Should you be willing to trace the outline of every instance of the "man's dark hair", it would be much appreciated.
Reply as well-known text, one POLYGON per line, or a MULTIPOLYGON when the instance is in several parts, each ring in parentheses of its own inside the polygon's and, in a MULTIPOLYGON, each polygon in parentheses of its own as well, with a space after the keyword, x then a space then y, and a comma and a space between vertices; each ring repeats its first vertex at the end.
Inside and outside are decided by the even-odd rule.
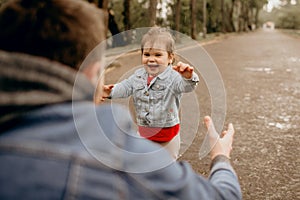
POLYGON ((93 4, 87 4, 80 0, 11 0, 1 6, 0 11, 0 49, 13 52, 19 52, 48 58, 65 64, 77 69, 90 51, 100 42, 105 39, 105 32, 106 26, 103 22, 107 15, 99 9, 93 4))

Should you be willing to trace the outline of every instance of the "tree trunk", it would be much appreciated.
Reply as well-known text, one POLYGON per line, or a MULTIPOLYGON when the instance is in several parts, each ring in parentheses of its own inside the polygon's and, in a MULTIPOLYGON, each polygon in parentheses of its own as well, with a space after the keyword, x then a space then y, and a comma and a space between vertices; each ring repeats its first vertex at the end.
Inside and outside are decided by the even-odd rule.
POLYGON ((255 29, 258 28, 258 27, 259 23, 258 25, 259 21, 259 14, 260 8, 258 7, 256 7, 255 14, 255 29))
POLYGON ((181 0, 177 0, 175 11, 175 30, 179 32, 180 28, 180 24, 181 8, 181 0))
POLYGON ((221 27, 222 25, 221 29, 222 33, 223 33, 227 32, 225 30, 225 24, 226 20, 225 15, 225 5, 224 0, 221 0, 221 15, 222 17, 221 24, 222 22, 221 27))
POLYGON ((234 14, 235 0, 232 0, 232 5, 230 11, 230 25, 233 31, 236 32, 237 31, 234 24, 234 14))
POLYGON ((190 0, 190 5, 191 21, 191 37, 192 39, 196 39, 196 0, 190 0))
POLYGON ((249 6, 248 2, 245 2, 244 5, 244 15, 243 13, 244 17, 244 23, 245 21, 244 27, 244 31, 248 31, 249 27, 248 29, 250 23, 250 19, 249 15, 250 11, 249 10, 249 6))
POLYGON ((149 10, 149 21, 150 19, 149 26, 151 27, 155 25, 156 25, 156 14, 158 1, 156 0, 150 0, 149 3, 150 3, 149 10))
POLYGON ((89 0, 87 1, 96 5, 94 6, 98 6, 97 7, 102 9, 105 13, 106 14, 105 18, 104 22, 105 20, 105 35, 107 35, 109 23, 109 19, 108 6, 108 0, 89 0))
POLYGON ((180 25, 181 9, 181 0, 177 0, 175 10, 175 29, 176 33, 175 34, 176 42, 180 43, 181 42, 180 39, 180 34, 179 36, 180 29, 180 25))
POLYGON ((124 26, 124 30, 129 30, 131 29, 130 18, 130 0, 124 0, 123 5, 124 9, 123 13, 122 13, 124 17, 123 20, 124 26))
POLYGON ((131 29, 130 16, 131 15, 130 8, 130 0, 124 0, 123 5, 124 9, 123 14, 122 12, 124 19, 123 17, 124 30, 126 31, 124 35, 124 38, 127 44, 130 44, 132 39, 131 31, 128 31, 131 29))
POLYGON ((239 28, 239 32, 241 32, 245 29, 243 29, 244 25, 244 3, 240 1, 239 2, 239 8, 240 10, 238 20, 239 18, 239 26, 238 24, 239 28))
POLYGON ((206 10, 207 4, 206 0, 203 0, 203 38, 206 38, 207 28, 206 29, 207 24, 207 20, 206 16, 207 8, 206 10))
POLYGON ((124 46, 125 45, 123 35, 118 33, 120 33, 120 31, 116 22, 114 18, 114 12, 111 10, 109 10, 109 20, 108 27, 110 31, 113 36, 112 47, 124 46))

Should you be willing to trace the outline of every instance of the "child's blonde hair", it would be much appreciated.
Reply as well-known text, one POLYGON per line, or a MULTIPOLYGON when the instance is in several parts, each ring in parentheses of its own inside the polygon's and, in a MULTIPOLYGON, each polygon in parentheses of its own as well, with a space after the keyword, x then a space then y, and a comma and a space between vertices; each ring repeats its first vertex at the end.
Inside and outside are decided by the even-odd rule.
POLYGON ((141 43, 141 50, 143 54, 144 47, 146 43, 150 43, 152 45, 157 42, 166 44, 166 50, 170 56, 170 54, 173 54, 175 46, 175 42, 173 37, 171 33, 165 28, 157 27, 152 27, 143 37, 141 43))

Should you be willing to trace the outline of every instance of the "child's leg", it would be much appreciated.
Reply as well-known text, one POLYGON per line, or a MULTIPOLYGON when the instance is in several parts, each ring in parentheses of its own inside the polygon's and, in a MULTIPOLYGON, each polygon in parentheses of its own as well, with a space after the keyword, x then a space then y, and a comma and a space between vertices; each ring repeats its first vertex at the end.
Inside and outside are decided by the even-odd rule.
MULTIPOLYGON (((156 144, 159 144, 167 150, 175 160, 178 159, 179 155, 180 145, 181 141, 180 136, 180 131, 172 140, 168 142, 158 143, 156 144)), ((139 131, 138 133, 137 131, 138 135, 140 135, 139 131)))
POLYGON ((171 141, 162 143, 158 143, 161 145, 169 151, 171 155, 175 160, 179 157, 180 143, 181 142, 180 139, 180 133, 178 133, 171 141))

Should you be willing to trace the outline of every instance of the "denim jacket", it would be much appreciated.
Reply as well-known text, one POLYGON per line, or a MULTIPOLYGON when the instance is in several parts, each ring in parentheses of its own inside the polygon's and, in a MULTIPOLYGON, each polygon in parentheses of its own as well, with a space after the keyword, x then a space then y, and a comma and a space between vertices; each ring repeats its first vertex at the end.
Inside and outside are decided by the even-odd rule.
POLYGON ((241 192, 236 174, 229 163, 219 161, 214 164, 208 180, 196 174, 187 162, 172 162, 168 152, 159 146, 147 140, 131 136, 129 132, 136 133, 129 129, 131 122, 128 112, 116 105, 110 105, 95 107, 92 103, 84 102, 79 102, 73 105, 69 103, 50 106, 32 112, 25 116, 10 130, 1 133, 0 138, 0 199, 4 200, 17 199, 43 199, 47 200, 66 199, 86 200, 91 199, 128 199, 132 200, 141 199, 153 200, 158 199, 220 199, 237 200, 241 199, 241 192), (86 137, 83 141, 77 131, 81 131, 86 137), (95 115, 99 119, 98 123, 94 123, 95 115), (92 150, 88 154, 87 147, 92 150), (102 128, 99 133, 99 124, 102 128), (108 138, 111 143, 105 142, 108 138), (75 126, 74 116, 77 120, 75 126))
POLYGON ((188 80, 184 78, 169 65, 166 70, 153 79, 147 87, 147 80, 148 74, 144 68, 141 68, 135 71, 135 73, 128 78, 117 84, 114 87, 111 94, 111 98, 125 98, 132 95, 134 103, 137 121, 137 124, 141 126, 158 127, 170 127, 179 123, 179 106, 182 93, 185 93, 193 91, 199 81, 199 78, 197 74, 193 72, 192 78, 188 80))

